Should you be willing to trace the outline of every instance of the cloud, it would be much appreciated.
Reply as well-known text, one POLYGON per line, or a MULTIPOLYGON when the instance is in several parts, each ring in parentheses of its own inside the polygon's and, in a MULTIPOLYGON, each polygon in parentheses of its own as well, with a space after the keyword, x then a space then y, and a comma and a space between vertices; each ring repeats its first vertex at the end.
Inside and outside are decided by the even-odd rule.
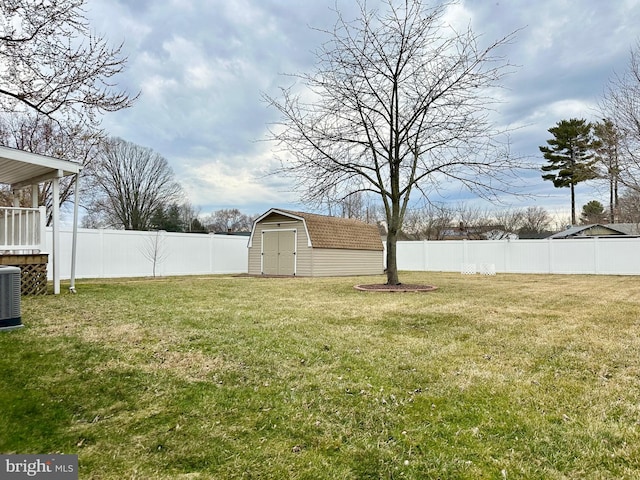
MULTIPOLYGON (((212 0, 208 1, 90 0, 88 14, 93 27, 115 43, 125 40, 124 53, 129 59, 128 70, 117 79, 121 86, 142 94, 134 108, 106 115, 103 123, 107 132, 154 149, 167 158, 194 204, 209 209, 245 206, 253 211, 263 211, 282 202, 297 202, 289 181, 263 175, 274 160, 270 145, 257 142, 265 137, 267 125, 278 117, 261 99, 262 93, 277 94, 277 87, 291 85, 292 79, 281 74, 311 71, 316 60, 313 54, 327 37, 319 30, 332 28, 337 18, 333 9, 337 7, 348 21, 358 15, 357 3, 349 0, 315 0, 307 3, 294 0, 212 0)), ((494 117, 499 124, 512 127, 512 149, 522 156, 542 161, 538 148, 548 137, 547 129, 560 120, 572 117, 597 119, 597 100, 612 73, 625 70, 631 46, 636 42, 640 20, 640 6, 633 0, 606 2, 598 0, 568 1, 464 0, 448 8, 445 20, 460 30, 469 26, 479 35, 482 46, 521 28, 514 41, 499 52, 518 68, 505 79, 494 117)), ((541 180, 539 172, 530 173, 528 192, 547 196, 549 205, 565 197, 566 193, 541 180)), ((368 6, 376 5, 380 0, 369 0, 368 6)))

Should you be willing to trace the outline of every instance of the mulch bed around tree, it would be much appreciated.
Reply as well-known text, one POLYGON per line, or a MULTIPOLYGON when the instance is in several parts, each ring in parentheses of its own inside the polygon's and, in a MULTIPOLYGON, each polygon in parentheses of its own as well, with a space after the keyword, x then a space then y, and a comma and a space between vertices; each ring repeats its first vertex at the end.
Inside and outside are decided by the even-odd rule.
POLYGON ((358 290, 370 292, 430 292, 436 290, 436 286, 429 285, 409 284, 400 284, 396 285, 382 284, 366 284, 364 285, 355 285, 354 288, 358 290))

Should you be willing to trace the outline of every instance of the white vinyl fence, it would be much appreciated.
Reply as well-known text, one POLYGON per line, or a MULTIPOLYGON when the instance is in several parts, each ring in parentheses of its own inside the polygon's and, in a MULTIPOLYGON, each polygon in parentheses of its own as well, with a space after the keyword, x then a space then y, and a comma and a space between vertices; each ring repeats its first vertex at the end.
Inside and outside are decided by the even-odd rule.
POLYGON ((640 238, 612 238, 595 237, 575 239, 456 241, 424 241, 398 242, 397 255, 399 270, 424 271, 454 271, 475 270, 479 272, 490 270, 500 273, 582 274, 640 275, 640 238))
MULTIPOLYGON (((398 242, 398 266, 400 270, 417 271, 432 271, 494 273, 591 274, 640 275, 640 238, 600 238, 540 240, 450 241, 420 241, 398 242)), ((156 276, 227 274, 244 273, 248 271, 248 237, 238 236, 108 230, 78 229, 76 278, 152 277, 154 268, 156 276)), ((60 270, 62 279, 70 279, 72 231, 62 229, 60 270)), ((52 231, 47 227, 46 251, 52 251, 52 231)), ((48 271, 51 277, 51 264, 48 271)))
MULTIPOLYGON (((244 273, 248 271, 247 237, 226 235, 218 235, 91 229, 78 229, 76 264, 76 278, 107 278, 152 276, 154 272, 158 276, 193 275, 239 273, 244 273)), ((60 274, 62 279, 70 279, 71 270, 72 230, 61 229, 61 247, 60 274)), ((46 252, 52 252, 52 231, 47 227, 47 237, 46 252)), ((50 279, 52 275, 51 257, 48 271, 50 279)))

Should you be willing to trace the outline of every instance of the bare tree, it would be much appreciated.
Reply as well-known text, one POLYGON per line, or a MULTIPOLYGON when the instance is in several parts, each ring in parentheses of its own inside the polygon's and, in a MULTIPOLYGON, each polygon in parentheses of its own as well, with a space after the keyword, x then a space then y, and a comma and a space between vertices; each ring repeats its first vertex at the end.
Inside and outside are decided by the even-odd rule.
POLYGON ((431 204, 431 203, 422 208, 407 210, 404 221, 402 232, 407 239, 412 240, 442 240, 450 229, 454 221, 455 215, 454 209, 446 205, 431 204))
POLYGON ((281 119, 273 125, 270 137, 285 151, 280 172, 293 177, 305 202, 318 203, 327 197, 344 198, 356 191, 373 192, 384 204, 387 227, 387 283, 399 284, 395 246, 410 199, 415 192, 426 197, 442 188, 448 182, 457 182, 483 196, 492 197, 499 188, 506 188, 501 175, 512 170, 514 165, 505 145, 500 144, 488 110, 495 101, 491 92, 508 71, 508 65, 495 51, 512 40, 511 34, 484 47, 479 46, 480 38, 469 29, 459 33, 445 23, 444 18, 448 5, 442 4, 429 8, 419 0, 404 0, 398 7, 393 0, 388 0, 385 11, 370 11, 364 1, 360 1, 360 18, 352 23, 338 14, 334 29, 323 32, 330 38, 317 52, 317 65, 314 73, 293 75, 306 87, 306 91, 296 93, 292 87, 281 89, 280 99, 265 95, 266 101, 281 113, 281 119))
POLYGON ((618 152, 620 156, 618 181, 628 189, 640 192, 640 45, 640 40, 631 50, 629 66, 626 72, 617 74, 609 81, 603 98, 600 103, 600 107, 606 117, 612 121, 619 136, 621 148, 618 152))
MULTIPOLYGON (((97 129, 87 128, 81 123, 69 121, 63 125, 54 121, 47 117, 33 113, 23 114, 5 115, 0 120, 0 144, 10 147, 79 163, 84 166, 85 172, 89 172, 91 162, 95 157, 104 137, 101 131, 97 129)), ((46 205, 48 212, 47 221, 49 225, 52 218, 52 185, 48 181, 39 192, 40 205, 46 205)), ((74 193, 74 177, 60 178, 60 205, 64 205, 74 193)), ((30 191, 21 200, 21 204, 30 205, 30 191)))
POLYGON ((545 232, 550 228, 551 218, 547 210, 542 207, 535 207, 527 207, 523 212, 522 224, 519 233, 532 233, 537 234, 545 232))
POLYGON ((621 195, 619 204, 620 208, 620 221, 626 223, 633 223, 640 227, 640 191, 633 190, 629 189, 621 195))
POLYGON ((89 203, 88 209, 93 218, 99 212, 103 219, 105 225, 130 230, 148 230, 151 225, 151 219, 158 208, 179 201, 182 193, 180 185, 175 181, 173 172, 166 159, 152 150, 118 138, 112 138, 104 142, 98 157, 94 162, 90 183, 93 195, 89 203))
POLYGON ((334 198, 328 198, 326 204, 330 215, 340 216, 344 218, 349 218, 356 219, 373 224, 379 222, 379 209, 380 205, 375 205, 369 195, 361 191, 357 191, 347 196, 337 200, 334 198))
POLYGON ((494 228, 495 224, 492 218, 492 213, 487 209, 465 203, 459 203, 454 209, 456 219, 458 227, 458 233, 465 238, 475 240, 486 239, 486 233, 494 228))
POLYGON ((165 234, 166 232, 159 230, 150 233, 148 237, 145 240, 145 244, 140 250, 143 256, 151 262, 152 266, 152 275, 155 279, 157 275, 157 270, 160 264, 167 258, 168 254, 165 243, 166 239, 165 234))
POLYGON ((497 211, 493 214, 492 219, 495 228, 491 232, 491 239, 497 240, 513 238, 517 238, 518 233, 522 227, 524 215, 524 211, 520 209, 508 209, 497 211))
POLYGON ((122 45, 111 49, 104 37, 92 33, 84 9, 85 0, 1 0, 0 5, 0 108, 6 112, 32 111, 59 120, 74 118, 96 125, 99 113, 115 111, 129 107, 135 99, 125 92, 114 90, 113 78, 123 70, 127 59, 121 55, 122 45))
POLYGON ((188 201, 184 201, 179 207, 180 220, 184 226, 184 232, 193 232, 200 233, 205 231, 204 226, 200 221, 199 217, 200 213, 200 207, 195 207, 188 201))
POLYGON ((214 212, 204 219, 203 223, 209 232, 247 232, 251 230, 255 218, 242 213, 239 209, 221 209, 214 212))

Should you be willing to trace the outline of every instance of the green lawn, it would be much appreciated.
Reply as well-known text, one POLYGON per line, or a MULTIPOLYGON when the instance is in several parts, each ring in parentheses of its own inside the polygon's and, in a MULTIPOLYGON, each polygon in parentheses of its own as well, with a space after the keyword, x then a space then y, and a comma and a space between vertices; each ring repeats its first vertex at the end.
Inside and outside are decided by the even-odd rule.
POLYGON ((22 297, 23 329, 0 334, 0 453, 78 453, 81 479, 214 479, 235 478, 300 479, 543 479, 627 479, 640 478, 640 277, 512 275, 482 276, 436 273, 402 273, 403 282, 436 284, 439 290, 429 293, 370 293, 353 290, 353 284, 383 282, 384 278, 278 279, 223 277, 79 281, 77 295, 22 297))

